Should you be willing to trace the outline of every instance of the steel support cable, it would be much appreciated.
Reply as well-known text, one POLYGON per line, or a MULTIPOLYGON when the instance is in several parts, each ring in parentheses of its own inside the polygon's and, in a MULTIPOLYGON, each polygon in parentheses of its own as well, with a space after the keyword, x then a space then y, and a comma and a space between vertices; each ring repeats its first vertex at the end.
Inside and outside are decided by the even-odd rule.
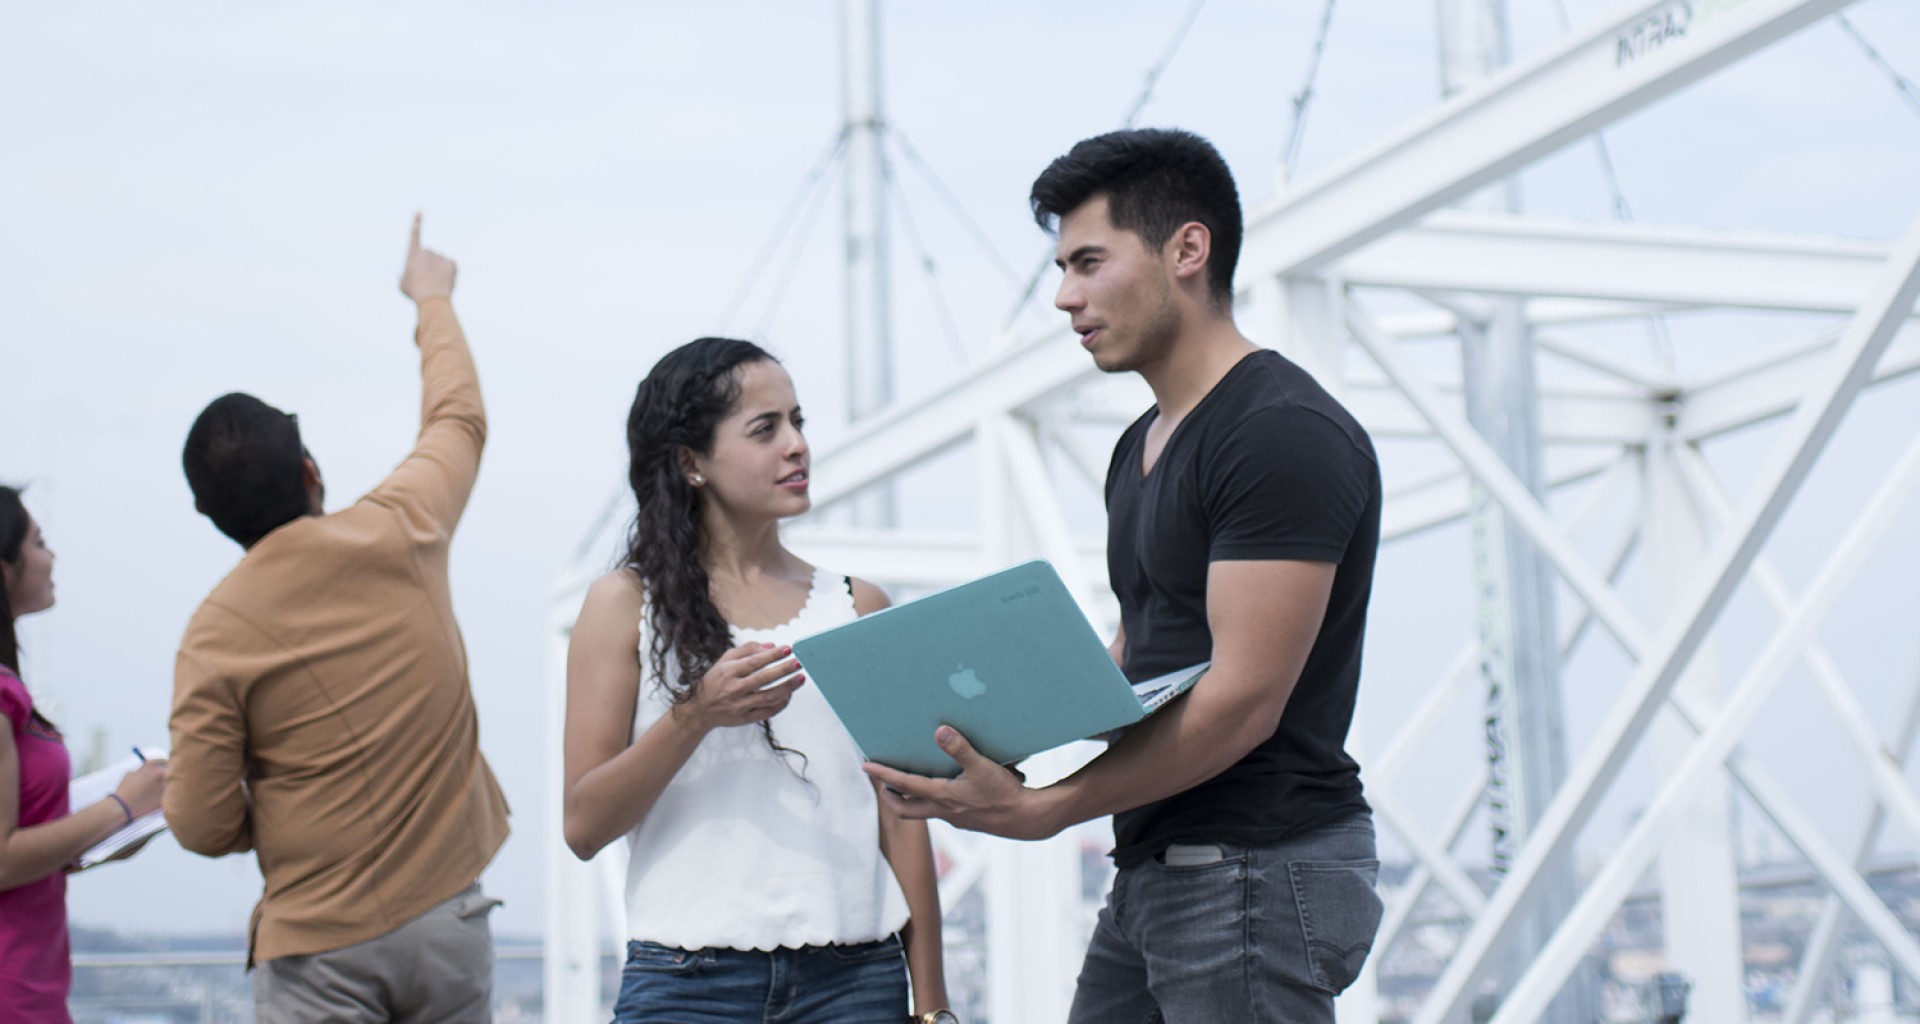
MULTIPOLYGON (((755 333, 759 337, 765 337, 778 311, 805 249, 806 240, 811 237, 813 228, 826 204, 830 190, 823 188, 813 189, 811 205, 801 217, 802 222, 795 233, 795 240, 789 250, 785 266, 781 269, 755 333)), ((821 170, 830 165, 830 160, 821 170)))
POLYGON ((927 161, 922 158, 903 133, 896 126, 888 124, 885 132, 896 144, 908 163, 921 173, 939 198, 967 230, 1009 283, 1017 286, 1020 282, 1019 273, 999 250, 927 161))
POLYGON ((1871 62, 1888 76, 1894 86, 1916 115, 1920 115, 1920 87, 1899 72, 1843 13, 1837 13, 1835 19, 1844 31, 1856 41, 1871 62))
POLYGON ((1195 0, 1157 62, 1148 71, 1143 82, 1142 89, 1123 121, 1123 128, 1133 128, 1140 114, 1151 100, 1159 78, 1177 54, 1189 32, 1208 0, 1195 0))
POLYGON ((585 562, 613 518, 620 510, 630 491, 627 484, 622 483, 615 486, 592 525, 585 533, 577 545, 570 563, 574 566, 579 566, 585 562))
POLYGON ((1307 114, 1315 94, 1315 85, 1329 35, 1337 0, 1327 0, 1325 5, 1303 85, 1292 99, 1291 123, 1286 146, 1283 152, 1281 170, 1284 179, 1290 178, 1303 141, 1307 114))
POLYGON ((793 222, 824 178, 826 172, 837 162, 851 134, 849 126, 843 126, 835 135, 826 150, 805 175, 783 214, 763 244, 762 248, 719 321, 721 333, 725 333, 760 280, 768 264, 780 249, 793 222))
POLYGON ((941 287, 937 266, 917 227, 904 187, 892 171, 892 163, 883 159, 883 182, 898 199, 896 206, 907 235, 917 251, 928 282, 929 293, 941 316, 947 340, 958 363, 962 366, 968 365, 969 358, 954 317, 941 287))
MULTIPOLYGON (((784 213, 764 243, 761 251, 719 321, 719 333, 728 333, 732 322, 757 284, 768 263, 778 251, 793 221, 843 150, 851 132, 844 125, 835 135, 827 149, 806 174, 784 213)), ((615 487, 591 526, 580 539, 572 561, 576 566, 585 560, 625 501, 628 493, 625 484, 615 487)))
MULTIPOLYGON (((1207 0, 1194 0, 1159 59, 1146 73, 1141 90, 1122 122, 1122 128, 1132 128, 1154 94, 1159 78, 1176 56, 1207 0)), ((1011 326, 1031 300, 1039 284, 1053 260, 1053 253, 1050 247, 1031 274, 1004 320, 1005 326, 1011 326)))
MULTIPOLYGON (((1609 192, 1615 218, 1624 223, 1634 222, 1636 217, 1625 194, 1604 131, 1596 131, 1592 136, 1598 164, 1609 192)), ((1668 374, 1674 373, 1677 365, 1673 341, 1665 316, 1655 313, 1645 317, 1650 339, 1668 374)), ((1572 31, 1572 19, 1565 0, 1556 0, 1555 6, 1563 31, 1572 31)))

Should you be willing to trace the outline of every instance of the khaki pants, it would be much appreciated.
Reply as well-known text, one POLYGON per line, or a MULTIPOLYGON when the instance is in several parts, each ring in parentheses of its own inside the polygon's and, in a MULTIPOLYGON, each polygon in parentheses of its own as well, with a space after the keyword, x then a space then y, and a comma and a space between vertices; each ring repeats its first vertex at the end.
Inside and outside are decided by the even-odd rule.
POLYGON ((361 943, 321 953, 280 958, 259 964, 254 972, 253 989, 256 1024, 317 1024, 321 1022, 433 1024, 490 1024, 493 953, 488 914, 498 904, 476 884, 393 931, 361 943))

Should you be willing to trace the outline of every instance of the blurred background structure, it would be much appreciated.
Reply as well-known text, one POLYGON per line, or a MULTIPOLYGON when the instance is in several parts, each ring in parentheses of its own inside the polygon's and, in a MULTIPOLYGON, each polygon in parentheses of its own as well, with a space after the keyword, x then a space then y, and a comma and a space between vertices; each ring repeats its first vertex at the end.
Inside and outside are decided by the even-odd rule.
MULTIPOLYGON (((233 386, 293 397, 339 495, 375 479, 408 435, 410 369, 399 312, 357 298, 388 285, 408 204, 427 203, 429 241, 463 261, 460 301, 494 408, 494 444, 455 563, 488 750, 518 809, 516 838, 488 879, 504 895, 501 1019, 599 1020, 617 970, 619 852, 579 866, 558 841, 558 720, 565 636, 582 587, 609 565, 622 524, 618 415, 654 355, 716 329, 769 339, 789 362, 816 423, 814 512, 791 536, 807 556, 910 597, 1036 555, 1054 562, 1100 629, 1112 628, 1099 497, 1110 442, 1152 399, 1135 380, 1099 376, 1050 308, 1049 248, 1022 216, 1026 181, 1075 139, 1123 124, 1179 124, 1220 141, 1248 199, 1238 303, 1242 329, 1311 369, 1375 434, 1389 495, 1356 747, 1380 827, 1387 917, 1368 972, 1341 1002, 1344 1021, 1910 1021, 1920 1007, 1920 811, 1909 756, 1920 714, 1920 544, 1910 529, 1920 424, 1914 304, 1920 285, 1920 13, 1904 0, 1409 0, 1398 2, 980 5, 963 16, 862 0, 767 8, 763 24, 655 11, 644 30, 593 4, 542 14, 363 8, 267 15, 214 4, 162 27, 128 8, 38 19, 14 35, 10 240, 0 474, 22 478, 62 557, 63 608, 29 633, 29 677, 100 750, 153 737, 177 624, 233 555, 194 520, 170 462, 194 408, 233 386), (129 558, 124 493, 155 496, 129 558), (365 262, 342 280, 321 264, 365 262)), ((955 986, 969 1021, 1061 1019, 1105 873, 1103 822, 1017 845, 939 829, 955 986)), ((120 932, 237 932, 257 886, 250 862, 204 863, 156 852, 75 885, 75 921, 116 930, 84 939, 75 1011, 88 1020, 243 1020, 231 940, 219 935, 160 948, 120 932)), ((1070 748, 1029 767, 1036 780, 1065 773, 1092 751, 1070 748)))
MULTIPOLYGON (((1748 1009, 1732 792, 1737 787, 1830 890, 1815 933, 1804 947, 1785 1019, 1803 1021, 1822 1001, 1841 920, 1858 921, 1910 981, 1920 981, 1920 943, 1860 873, 1886 812, 1920 835, 1920 799, 1899 769, 1920 710, 1920 679, 1897 680, 1903 725, 1884 738, 1815 634, 1833 604, 1910 504, 1920 444, 1906 445, 1807 586, 1790 587, 1762 552, 1860 392, 1920 368, 1920 340, 1908 330, 1920 284, 1920 223, 1889 246, 1794 234, 1637 224, 1612 168, 1605 131, 1617 121, 1848 6, 1844 2, 1634 3, 1580 28, 1513 67, 1504 0, 1441 0, 1439 44, 1445 99, 1437 109, 1367 150, 1254 206, 1237 288, 1242 327, 1316 373, 1379 438, 1430 451, 1388 476, 1387 542, 1459 521, 1470 525, 1471 573, 1450 591, 1475 603, 1476 633, 1433 682, 1421 707, 1365 757, 1370 800, 1415 866, 1393 890, 1374 968, 1342 1006, 1350 1020, 1380 1020, 1376 970, 1431 890, 1470 922, 1413 1019, 1590 1022, 1605 1014, 1591 951, 1644 877, 1658 889, 1668 1006, 1699 1020, 1742 1020, 1748 1009), (1879 808, 1858 837, 1823 835, 1773 779, 1778 770, 1741 746, 1756 710, 1799 664, 1848 737, 1879 808), (1478 702, 1487 755, 1432 816, 1417 813, 1397 791, 1396 776, 1420 769, 1422 742, 1449 701, 1478 702), (1606 171, 1615 220, 1595 223, 1525 215, 1515 172, 1571 145, 1587 145, 1606 171), (1677 349, 1671 318, 1724 309, 1825 317, 1786 346, 1754 346, 1701 373, 1677 349), (1643 813, 1603 865, 1583 872, 1574 844, 1645 739, 1661 771, 1643 813), (1584 748, 1567 746, 1561 662, 1604 644, 1628 663, 1584 748), (1781 621, 1752 663, 1733 672, 1716 652, 1722 611, 1742 588, 1758 594, 1781 621), (1764 424, 1770 449, 1759 473, 1735 494, 1705 452, 1717 438, 1764 424), (1490 835, 1491 892, 1454 851, 1470 826, 1490 835), (1636 601, 1618 583, 1635 560, 1648 579, 1636 601)), ((1150 402, 1137 380, 1102 378, 1062 324, 1009 333, 931 395, 889 404, 887 232, 891 177, 876 0, 842 3, 847 116, 833 154, 844 170, 850 434, 815 457, 817 514, 793 539, 814 559, 908 593, 946 586, 1027 557, 1049 558, 1105 632, 1115 625, 1096 517, 1069 514, 1073 497, 1105 479, 1104 443, 1150 402), (932 533, 893 516, 893 495, 919 467, 959 451, 972 466, 947 496, 977 503, 973 530, 932 533)), ((1078 831, 1036 845, 1003 843, 943 832, 949 907, 976 886, 986 901, 986 1009, 992 1020, 1062 1019, 1085 938, 1078 831)), ((547 960, 550 1013, 565 987, 597 1000, 600 939, 588 906, 618 906, 620 868, 610 863, 597 892, 580 869, 556 861, 547 960)), ((1295 141, 1316 85, 1311 71, 1294 104, 1295 141)), ((1913 660, 1911 636, 1887 636, 1888 661, 1913 660)), ((1041 775, 1056 777, 1087 756, 1053 755, 1041 775)), ((557 652, 573 614, 565 600, 555 618, 557 652)), ((1327 4, 1315 62, 1337 5, 1327 4)))

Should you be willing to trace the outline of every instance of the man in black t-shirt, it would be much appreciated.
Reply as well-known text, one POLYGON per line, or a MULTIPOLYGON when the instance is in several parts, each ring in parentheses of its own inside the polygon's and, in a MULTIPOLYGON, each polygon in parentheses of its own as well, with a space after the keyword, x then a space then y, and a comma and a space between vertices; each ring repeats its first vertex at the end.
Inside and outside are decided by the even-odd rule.
POLYGON ((867 771, 892 788, 882 796, 899 813, 1014 838, 1038 839, 1102 814, 1114 815, 1116 876, 1087 954, 1070 1020, 1075 1023, 1163 1020, 1167 1024, 1333 1021, 1333 1000, 1363 966, 1380 919, 1372 822, 1354 761, 1343 749, 1354 708, 1380 518, 1381 480, 1370 440, 1358 423, 1300 367, 1247 341, 1232 320, 1232 277, 1243 231, 1237 191, 1225 163, 1205 139, 1179 131, 1129 130, 1083 140, 1036 179, 1030 200, 1041 226, 1055 232, 1063 280, 1055 300, 1102 371, 1140 373, 1157 400, 1117 443, 1107 480, 1109 574, 1123 620, 1111 653, 1134 682, 1210 659, 1213 667, 1186 697, 1137 726, 1077 773, 1049 787, 1028 788, 946 726, 935 737, 963 769, 958 779, 935 781, 869 764, 867 771))

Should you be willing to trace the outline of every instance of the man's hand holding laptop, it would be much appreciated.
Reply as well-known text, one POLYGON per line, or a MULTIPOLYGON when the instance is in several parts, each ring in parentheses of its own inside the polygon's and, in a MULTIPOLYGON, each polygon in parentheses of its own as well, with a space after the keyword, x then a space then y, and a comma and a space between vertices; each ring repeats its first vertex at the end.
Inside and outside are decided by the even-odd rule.
POLYGON ((951 726, 942 725, 934 732, 935 743, 962 768, 958 778, 938 779, 912 774, 869 761, 862 769, 881 784, 881 799, 899 816, 910 819, 939 818, 961 828, 1022 840, 1037 840, 1051 837, 1065 826, 1052 823, 1047 791, 1025 787, 1022 775, 978 753, 967 739, 951 726))

